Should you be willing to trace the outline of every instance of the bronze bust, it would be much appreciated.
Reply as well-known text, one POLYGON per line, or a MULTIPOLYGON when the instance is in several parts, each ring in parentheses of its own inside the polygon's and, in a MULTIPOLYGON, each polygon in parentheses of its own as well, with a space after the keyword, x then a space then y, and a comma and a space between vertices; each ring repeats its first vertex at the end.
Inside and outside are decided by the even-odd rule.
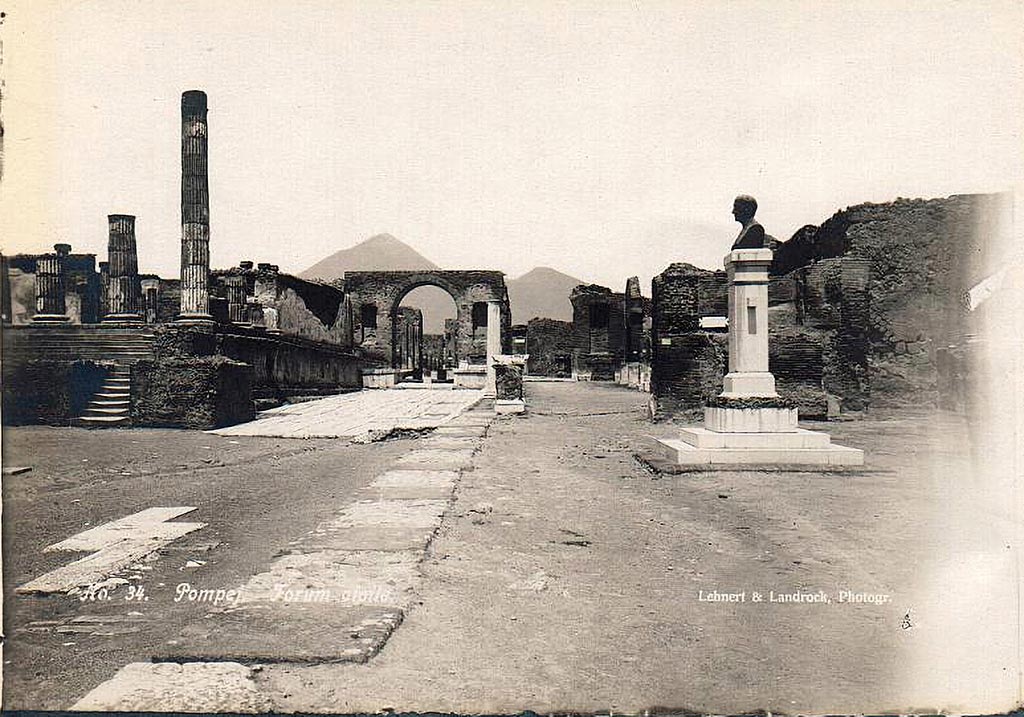
POLYGON ((742 228, 731 249, 759 249, 765 247, 765 233, 763 228, 754 218, 757 208, 757 202, 752 196, 746 195, 736 196, 732 212, 737 222, 741 224, 742 228))

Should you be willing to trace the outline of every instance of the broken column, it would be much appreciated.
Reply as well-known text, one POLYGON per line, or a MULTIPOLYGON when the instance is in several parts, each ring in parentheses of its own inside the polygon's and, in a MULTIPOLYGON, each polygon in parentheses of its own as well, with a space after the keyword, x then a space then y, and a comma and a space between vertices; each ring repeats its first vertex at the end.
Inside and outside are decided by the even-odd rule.
POLYGON ((182 218, 181 277, 181 311, 177 320, 185 322, 210 322, 208 286, 209 278, 209 217, 207 97, 203 91, 192 90, 183 93, 181 102, 182 136, 181 208, 182 218))
POLYGON ((240 274, 230 274, 223 278, 228 306, 228 317, 231 322, 237 324, 248 323, 249 319, 247 315, 247 305, 246 301, 247 293, 246 281, 244 276, 240 274))
POLYGON ((102 322, 124 322, 135 323, 142 321, 141 304, 141 289, 137 263, 137 252, 135 232, 135 217, 131 215, 112 214, 107 216, 109 231, 107 273, 107 314, 103 317, 102 322))
POLYGON ((70 321, 66 311, 65 280, 64 271, 65 259, 70 252, 70 244, 56 244, 54 248, 56 253, 43 255, 39 257, 36 263, 35 285, 36 289, 36 312, 32 319, 33 323, 58 323, 70 321))
POLYGON ((693 426, 682 428, 678 439, 658 439, 660 452, 670 466, 682 470, 694 470, 794 466, 814 466, 829 467, 863 464, 863 454, 861 450, 831 444, 828 434, 799 429, 796 405, 777 396, 774 376, 769 370, 768 347, 768 272, 772 258, 772 250, 762 249, 734 249, 724 258, 729 281, 729 372, 724 379, 724 391, 706 404, 704 427, 693 426))

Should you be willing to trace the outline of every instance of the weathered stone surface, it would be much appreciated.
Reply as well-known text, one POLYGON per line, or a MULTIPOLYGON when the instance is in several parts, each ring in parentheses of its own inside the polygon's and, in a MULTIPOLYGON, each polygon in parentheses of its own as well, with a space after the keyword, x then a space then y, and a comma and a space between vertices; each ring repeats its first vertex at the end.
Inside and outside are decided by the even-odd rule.
POLYGON ((528 371, 530 375, 542 376, 569 377, 572 372, 572 355, 577 346, 572 322, 543 318, 534 318, 527 323, 528 371))
POLYGON ((105 367, 92 361, 59 361, 42 359, 19 362, 7 358, 3 363, 3 420, 6 425, 35 424, 66 426, 84 410, 93 394, 98 390, 109 370, 105 367))
POLYGON ((205 662, 201 663, 131 663, 122 668, 114 677, 100 685, 74 704, 71 709, 77 711, 213 713, 224 712, 259 713, 271 710, 271 702, 257 690, 250 668, 234 662, 205 662))
POLYGON ((509 364, 495 364, 496 384, 496 399, 501 400, 522 400, 523 396, 523 380, 522 367, 517 365, 509 364))
POLYGON ((570 299, 573 306, 573 331, 574 357, 573 374, 591 380, 614 380, 614 369, 623 361, 625 356, 626 330, 624 315, 625 294, 612 292, 609 288, 597 285, 579 285, 571 292, 570 299))
POLYGON ((901 199, 890 203, 857 205, 836 213, 819 227, 807 226, 778 248, 772 273, 779 275, 805 271, 807 324, 836 329, 826 364, 826 389, 842 398, 844 407, 863 408, 870 399, 877 404, 936 402, 950 388, 940 383, 935 357, 937 347, 961 344, 967 330, 961 299, 964 292, 998 267, 998 257, 991 256, 981 228, 997 214, 999 195, 962 195, 930 200, 901 199), (843 262, 859 259, 861 266, 852 262, 835 266, 840 256, 843 262), (868 356, 870 360, 870 395, 868 391, 868 356))
POLYGON ((207 357, 140 361, 131 366, 131 415, 134 426, 176 427, 210 429, 251 420, 255 417, 255 408, 252 399, 253 372, 251 366, 221 357, 207 357))

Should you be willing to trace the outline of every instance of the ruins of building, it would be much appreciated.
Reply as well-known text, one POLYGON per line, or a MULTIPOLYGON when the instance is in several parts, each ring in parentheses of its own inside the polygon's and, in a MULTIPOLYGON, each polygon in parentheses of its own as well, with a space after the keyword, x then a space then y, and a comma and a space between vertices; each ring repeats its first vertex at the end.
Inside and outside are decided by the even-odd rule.
MULTIPOLYGON (((950 392, 949 364, 943 353, 964 341, 962 295, 982 276, 978 258, 985 234, 979 230, 999 199, 994 195, 965 195, 933 200, 900 200, 883 204, 862 204, 838 212, 819 227, 806 226, 776 247, 769 288, 770 366, 777 379, 779 394, 796 400, 802 417, 824 417, 842 411, 860 411, 871 405, 934 404, 950 392)), ((725 274, 682 264, 674 264, 652 281, 652 408, 657 416, 695 413, 718 390, 727 360, 727 348, 721 329, 725 312, 725 274)))
POLYGON ((525 351, 528 355, 528 374, 557 377, 574 377, 580 380, 615 380, 635 388, 645 388, 650 356, 650 300, 641 294, 638 277, 632 277, 627 281, 625 293, 612 292, 609 288, 597 285, 577 285, 569 296, 573 309, 573 321, 567 322, 544 318, 533 318, 525 327, 525 351))
POLYGON ((344 286, 352 304, 356 342, 367 360, 382 369, 402 367, 399 355, 403 339, 398 318, 402 300, 414 289, 428 285, 443 289, 452 297, 456 307, 456 317, 446 322, 446 351, 453 367, 463 365, 482 371, 488 354, 487 340, 491 312, 496 310, 501 346, 508 347, 510 338, 511 313, 503 273, 496 271, 468 270, 407 270, 403 271, 354 271, 344 273, 344 286))
POLYGON ((571 378, 573 370, 573 355, 575 348, 573 323, 545 318, 534 318, 528 322, 526 330, 526 352, 529 356, 527 363, 527 371, 529 375, 563 378, 571 378))
POLYGON ((114 213, 108 217, 108 258, 97 267, 94 254, 73 254, 68 244, 56 244, 53 253, 4 257, 2 264, 4 419, 6 423, 80 424, 94 426, 171 426, 210 428, 252 419, 257 399, 279 400, 291 395, 331 393, 360 388, 362 360, 353 343, 351 305, 342 288, 305 281, 282 273, 274 265, 243 262, 232 269, 209 271, 208 133, 206 95, 198 90, 182 94, 181 275, 177 281, 139 274, 135 216, 114 213))
POLYGON ((573 356, 573 373, 579 380, 613 380, 615 371, 625 360, 627 328, 625 324, 625 295, 612 292, 609 288, 592 284, 575 286, 569 297, 574 310, 572 323, 575 349, 573 356))

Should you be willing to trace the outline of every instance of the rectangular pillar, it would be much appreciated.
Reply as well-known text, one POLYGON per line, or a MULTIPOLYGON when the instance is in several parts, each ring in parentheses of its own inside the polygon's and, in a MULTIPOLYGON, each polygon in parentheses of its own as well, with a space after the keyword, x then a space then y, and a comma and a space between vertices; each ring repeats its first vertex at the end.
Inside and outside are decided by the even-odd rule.
POLYGON ((501 302, 496 300, 488 300, 487 305, 488 310, 487 319, 486 350, 487 377, 484 395, 490 397, 496 397, 496 377, 494 365, 497 356, 502 353, 501 340, 501 302))

